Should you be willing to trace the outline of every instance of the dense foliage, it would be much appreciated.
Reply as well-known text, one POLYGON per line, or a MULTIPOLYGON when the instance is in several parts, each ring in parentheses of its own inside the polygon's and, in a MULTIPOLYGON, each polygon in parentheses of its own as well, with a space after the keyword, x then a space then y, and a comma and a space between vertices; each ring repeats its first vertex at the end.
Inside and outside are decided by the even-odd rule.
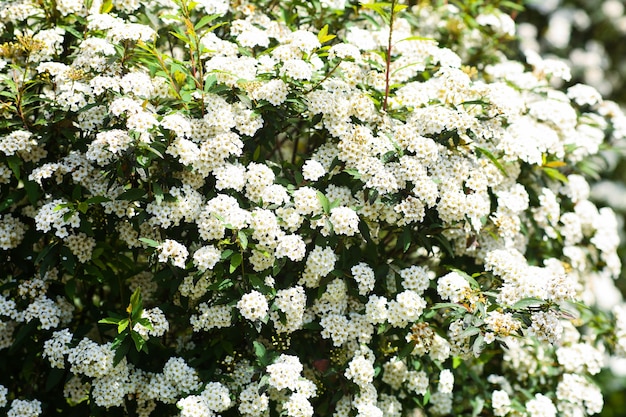
POLYGON ((399 416, 403 415, 582 416, 600 413, 604 399, 593 379, 611 357, 626 355, 626 307, 600 301, 620 272, 616 215, 589 200, 594 155, 626 137, 626 118, 618 106, 587 85, 553 87, 570 76, 568 65, 529 51, 520 56, 512 47, 518 3, 504 1, 363 3, 354 1, 92 0, 0 1, 0 110, 0 406, 10 417, 48 415, 81 416, 399 416))

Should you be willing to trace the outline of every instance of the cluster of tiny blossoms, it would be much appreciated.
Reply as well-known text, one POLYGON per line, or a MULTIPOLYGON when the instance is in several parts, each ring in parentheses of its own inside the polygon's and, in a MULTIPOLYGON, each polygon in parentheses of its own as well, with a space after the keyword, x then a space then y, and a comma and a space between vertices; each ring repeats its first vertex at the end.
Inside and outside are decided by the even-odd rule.
POLYGON ((584 163, 603 148, 626 137, 626 118, 616 105, 585 84, 557 90, 552 82, 570 79, 567 65, 529 52, 522 63, 488 48, 490 38, 506 41, 516 30, 507 12, 487 8, 473 19, 463 19, 465 11, 451 5, 368 5, 347 1, 284 2, 203 0, 110 1, 2 2, 0 28, 6 30, 0 50, 0 93, 16 104, 0 104, 0 263, 6 272, 0 279, 0 361, 7 370, 24 355, 34 363, 18 373, 0 376, 0 408, 12 415, 36 416, 54 410, 148 416, 375 416, 488 414, 498 416, 586 416, 602 411, 602 394, 591 378, 604 367, 604 355, 626 353, 623 307, 597 313, 616 316, 616 329, 595 338, 593 323, 582 306, 601 305, 596 289, 619 276, 617 216, 591 203, 584 163), (321 13, 330 24, 318 28, 315 13, 321 13), (474 53, 483 46, 484 62, 476 63, 474 53), (482 384, 461 384, 471 376, 482 384))

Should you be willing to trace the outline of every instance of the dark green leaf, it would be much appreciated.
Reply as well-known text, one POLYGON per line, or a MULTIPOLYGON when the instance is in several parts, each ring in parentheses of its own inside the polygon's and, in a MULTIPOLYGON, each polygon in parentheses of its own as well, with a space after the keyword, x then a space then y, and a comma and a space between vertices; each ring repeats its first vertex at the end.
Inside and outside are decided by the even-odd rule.
POLYGON ((15 155, 10 155, 12 156, 7 157, 7 163, 9 167, 13 173, 15 177, 19 180, 21 179, 21 170, 20 170, 22 163, 22 159, 15 155))
MULTIPOLYGON (((116 342, 118 339, 119 341, 117 345, 115 349, 114 347, 115 352, 113 360, 113 365, 115 366, 127 355, 129 351, 131 346, 131 341, 125 336, 128 334, 124 334, 124 337, 116 338, 116 342)), ((115 344, 115 340, 112 346, 112 348, 115 344)))
POLYGON ((134 188, 132 188, 125 191, 119 195, 116 199, 119 200, 123 200, 134 201, 138 200, 144 196, 146 194, 146 190, 142 189, 134 188))
POLYGON ((46 384, 44 390, 45 392, 49 392, 56 386, 57 386, 62 379, 65 374, 65 370, 64 369, 52 368, 48 375, 47 379, 46 380, 46 384))
POLYGON ((134 343, 137 352, 140 352, 143 348, 146 342, 146 340, 138 333, 134 331, 131 331, 131 337, 134 343))

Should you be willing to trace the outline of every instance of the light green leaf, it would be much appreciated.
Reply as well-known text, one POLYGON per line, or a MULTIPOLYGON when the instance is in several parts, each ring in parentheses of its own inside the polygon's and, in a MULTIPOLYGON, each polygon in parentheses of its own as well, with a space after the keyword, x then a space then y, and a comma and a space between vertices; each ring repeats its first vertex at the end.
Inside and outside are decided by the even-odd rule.
POLYGON ((144 243, 148 245, 149 247, 158 248, 160 245, 160 243, 154 240, 147 238, 140 237, 139 240, 144 243))
POLYGON ((118 333, 122 333, 128 326, 130 322, 128 318, 123 318, 125 319, 120 320, 117 326, 118 328, 118 333))
POLYGON ((317 191, 317 197, 323 209, 324 213, 329 214, 330 210, 330 203, 328 199, 321 191, 317 191))
POLYGON ((561 173, 561 172, 554 168, 547 167, 543 167, 543 171, 551 178, 555 180, 559 181, 567 185, 568 181, 568 180, 566 176, 561 173))
POLYGON ((98 323, 103 324, 109 324, 116 325, 123 319, 119 318, 112 317, 108 317, 98 321, 98 323))
POLYGON ((203 17, 195 24, 194 29, 195 31, 199 31, 202 28, 207 25, 220 16, 219 14, 214 14, 212 15, 207 15, 203 17))
POLYGON ((230 262, 230 266, 229 270, 231 274, 241 265, 243 258, 241 254, 239 253, 234 253, 231 258, 230 262))
POLYGON ((245 232, 241 230, 239 230, 237 234, 238 234, 238 238, 240 245, 243 250, 246 250, 248 245, 248 238, 245 232))
POLYGON ((521 300, 515 303, 512 307, 512 309, 519 310, 527 309, 529 307, 538 307, 546 304, 546 301, 538 298, 529 297, 521 300))

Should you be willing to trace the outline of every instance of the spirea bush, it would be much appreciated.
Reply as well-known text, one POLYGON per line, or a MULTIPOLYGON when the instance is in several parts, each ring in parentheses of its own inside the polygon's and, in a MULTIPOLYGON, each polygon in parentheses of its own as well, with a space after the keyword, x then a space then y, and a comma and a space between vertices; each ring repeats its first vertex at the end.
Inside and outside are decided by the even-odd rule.
POLYGON ((626 137, 626 119, 618 107, 585 84, 557 91, 550 81, 569 78, 569 67, 534 53, 519 61, 507 58, 507 42, 515 36, 516 2, 366 3, 351 1, 95 0, 1 1, 0 120, 0 408, 10 416, 423 416, 586 416, 601 412, 603 395, 593 380, 611 356, 626 355, 626 306, 598 309, 599 289, 619 274, 617 223, 614 213, 589 201, 590 158, 626 137))

